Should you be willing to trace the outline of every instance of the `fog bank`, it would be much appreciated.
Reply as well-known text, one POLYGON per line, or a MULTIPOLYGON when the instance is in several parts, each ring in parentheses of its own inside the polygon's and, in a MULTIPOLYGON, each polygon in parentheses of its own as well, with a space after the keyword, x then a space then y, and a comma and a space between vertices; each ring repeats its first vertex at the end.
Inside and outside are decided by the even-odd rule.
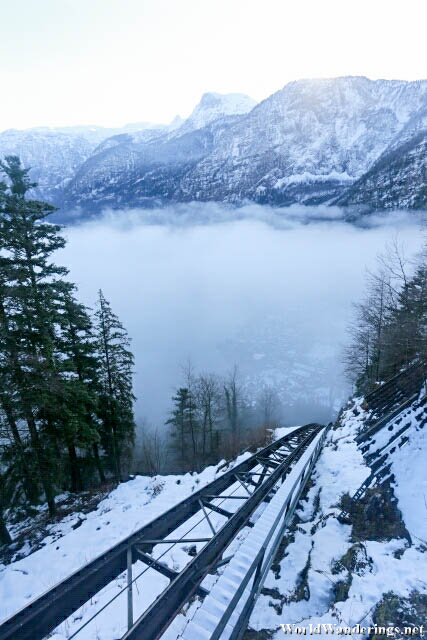
POLYGON ((365 268, 374 268, 376 255, 397 235, 409 255, 416 252, 422 243, 421 222, 424 214, 413 216, 400 212, 365 219, 363 227, 344 223, 342 211, 337 208, 296 206, 285 209, 249 205, 236 210, 213 204, 190 204, 162 209, 106 212, 102 218, 66 228, 67 247, 59 252, 58 260, 70 268, 70 278, 79 286, 79 297, 86 305, 93 306, 100 287, 129 332, 136 361, 135 390, 138 417, 146 416, 151 423, 163 425, 174 389, 181 381, 181 365, 190 357, 197 370, 225 373, 236 363, 246 387, 254 390, 264 383, 277 386, 288 404, 297 404, 283 419, 289 421, 315 419, 317 403, 338 406, 347 392, 340 372, 339 355, 346 338, 345 328, 351 315, 351 304, 363 295, 365 268))

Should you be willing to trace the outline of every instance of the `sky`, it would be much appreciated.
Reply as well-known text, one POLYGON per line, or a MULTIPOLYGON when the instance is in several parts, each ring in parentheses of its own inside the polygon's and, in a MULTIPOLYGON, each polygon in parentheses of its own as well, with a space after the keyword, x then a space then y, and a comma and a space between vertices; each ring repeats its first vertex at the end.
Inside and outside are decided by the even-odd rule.
POLYGON ((189 0, 13 0, 0 0, 0 82, 2 97, 0 108, 0 129, 93 124, 112 127, 142 121, 169 123, 176 114, 187 117, 205 91, 246 93, 259 102, 293 79, 364 75, 373 79, 379 78, 413 80, 427 77, 425 49, 425 30, 427 7, 425 0, 348 0, 300 0, 189 0))
MULTIPOLYGON (((65 228, 68 245, 60 251, 55 262, 70 267, 70 279, 79 286, 78 299, 93 308, 100 287, 130 334, 135 359, 136 419, 146 418, 151 425, 164 426, 175 389, 183 383, 182 368, 190 358, 196 372, 213 372, 226 376, 237 363, 242 381, 250 381, 254 392, 264 384, 305 403, 298 411, 287 409, 281 417, 284 423, 297 424, 320 418, 317 403, 329 402, 329 385, 341 387, 332 391, 342 393, 345 386, 341 370, 342 348, 347 341, 346 327, 351 318, 352 306, 363 295, 366 266, 374 270, 376 257, 397 236, 409 256, 422 245, 423 237, 414 214, 393 214, 378 222, 372 217, 372 228, 362 229, 339 220, 340 210, 336 208, 294 206, 286 210, 254 205, 242 207, 234 221, 229 209, 215 203, 195 203, 148 211, 117 211, 93 221, 65 228), (307 214, 315 214, 318 220, 305 225, 307 214)), ((346 398, 335 395, 338 409, 346 398)))

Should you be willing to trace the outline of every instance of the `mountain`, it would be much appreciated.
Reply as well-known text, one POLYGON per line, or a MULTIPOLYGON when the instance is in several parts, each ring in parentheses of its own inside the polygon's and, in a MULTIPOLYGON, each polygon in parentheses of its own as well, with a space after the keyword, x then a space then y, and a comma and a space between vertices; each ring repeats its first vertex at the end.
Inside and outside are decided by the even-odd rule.
POLYGON ((192 131, 203 128, 212 122, 226 116, 245 114, 252 110, 257 103, 253 99, 246 95, 242 94, 232 94, 204 93, 200 102, 182 126, 175 134, 181 136, 192 131))
MULTIPOLYGON (((148 130, 109 138, 95 150, 93 154, 80 168, 64 193, 63 208, 68 209, 77 206, 89 211, 99 209, 107 205, 118 207, 140 205, 149 207, 150 203, 177 199, 176 191, 186 174, 192 169, 208 154, 212 152, 220 136, 237 120, 243 117, 256 103, 250 97, 240 94, 228 94, 206 93, 188 118, 179 126, 175 119, 172 126, 166 131, 148 130)), ((184 193, 181 199, 186 200, 195 198, 186 198, 184 193)))
POLYGON ((352 205, 368 205, 372 209, 394 209, 398 208, 413 209, 427 208, 427 108, 415 117, 411 119, 402 131, 366 173, 350 187, 343 197, 338 199, 336 204, 345 206, 352 205))
POLYGON ((98 145, 111 136, 149 129, 153 131, 167 130, 166 125, 156 125, 142 122, 126 125, 121 128, 108 128, 96 126, 52 127, 38 127, 25 130, 9 129, 0 133, 0 158, 10 155, 18 155, 25 166, 32 168, 31 173, 31 178, 39 184, 34 193, 35 196, 55 202, 60 201, 64 187, 74 176, 79 167, 89 158, 98 145))
POLYGON ((143 123, 108 131, 98 127, 75 130, 31 130, 24 132, 5 132, 0 135, 0 156, 12 150, 21 156, 25 164, 33 166, 33 177, 40 181, 39 194, 59 205, 64 212, 79 209, 83 215, 96 213, 106 207, 115 208, 139 206, 146 207, 167 202, 216 201, 238 204, 246 200, 281 206, 294 203, 351 205, 367 210, 394 208, 427 208, 426 175, 427 81, 370 80, 364 77, 342 77, 331 79, 293 81, 257 105, 246 95, 206 93, 186 121, 176 119, 169 127, 147 126, 143 123))
MULTIPOLYGON (((148 206, 151 202, 205 200, 237 203, 247 199, 261 203, 285 205, 297 202, 308 204, 331 203, 342 197, 342 202, 353 202, 350 190, 375 164, 385 153, 393 151, 399 158, 402 150, 398 142, 404 139, 408 143, 420 134, 421 118, 427 107, 427 82, 388 81, 384 80, 372 81, 362 77, 345 77, 325 80, 305 80, 292 82, 253 108, 249 98, 206 93, 197 107, 183 125, 171 133, 148 140, 128 138, 107 154, 99 154, 83 165, 65 190, 63 203, 66 209, 79 206, 87 210, 98 210, 105 206, 148 206)), ((422 176, 417 174, 414 189, 421 196, 411 199, 398 192, 393 200, 393 206, 423 204, 422 188, 417 188, 422 176)), ((380 196, 362 188, 356 203, 374 206, 380 196)), ((423 155, 423 147, 417 148, 419 154, 423 155)))
POLYGON ((369 169, 410 119, 427 104, 427 82, 371 81, 365 78, 351 77, 328 80, 308 80, 292 82, 256 107, 222 136, 212 153, 201 161, 181 186, 194 198, 235 201, 244 198, 266 203, 283 205, 298 202, 313 204, 328 201, 332 195, 342 192, 369 169))

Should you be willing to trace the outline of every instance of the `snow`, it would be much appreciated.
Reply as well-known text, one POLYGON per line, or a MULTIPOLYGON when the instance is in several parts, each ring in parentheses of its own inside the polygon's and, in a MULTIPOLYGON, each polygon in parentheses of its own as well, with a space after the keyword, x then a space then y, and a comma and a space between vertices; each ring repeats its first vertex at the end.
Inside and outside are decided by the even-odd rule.
MULTIPOLYGON (((251 569, 255 558, 265 544, 266 556, 274 544, 277 534, 280 529, 284 510, 288 501, 291 505, 293 492, 307 463, 323 433, 323 430, 315 438, 287 476, 282 484, 245 540, 203 602, 190 624, 186 627, 181 637, 185 640, 202 640, 207 629, 212 633, 225 610, 231 602, 239 585, 251 569)), ((243 607, 250 594, 251 580, 240 599, 221 637, 222 640, 228 639, 234 626, 232 620, 243 607)))
MULTIPOLYGON (((420 428, 420 420, 427 407, 414 404, 403 412, 400 423, 388 425, 374 437, 368 453, 387 449, 394 479, 394 491, 406 526, 412 538, 412 545, 404 538, 386 542, 364 541, 359 550, 366 562, 354 572, 346 601, 335 602, 334 583, 348 579, 347 570, 337 571, 336 564, 352 545, 351 526, 341 523, 337 518, 343 493, 354 493, 371 472, 354 440, 367 417, 362 398, 355 398, 342 413, 340 427, 330 431, 312 476, 313 483, 298 511, 300 521, 292 535, 277 569, 268 573, 264 587, 268 590, 259 596, 250 619, 250 627, 256 631, 269 630, 275 640, 283 636, 281 624, 304 626, 326 624, 351 626, 372 624, 372 612, 386 591, 406 597, 414 590, 427 591, 427 569, 423 545, 426 535, 426 510, 427 480, 425 474, 425 457, 427 428, 420 428), (388 446, 389 439, 409 420, 408 441, 402 448, 388 446), (299 577, 306 571, 306 599, 295 598, 299 577)), ((0 621, 24 606, 47 589, 225 471, 224 462, 196 474, 145 477, 139 476, 117 487, 89 514, 75 513, 53 526, 42 548, 22 559, 0 567, 0 621), (78 528, 72 528, 78 520, 83 521, 78 528)), ((78 635, 78 640, 115 640, 126 632, 126 577, 123 573, 56 629, 52 640, 66 640, 84 624, 88 623, 78 635), (91 617, 113 598, 117 598, 90 623, 91 617)), ((234 558, 228 566, 205 578, 202 585, 214 594, 253 558, 257 534, 264 530, 270 511, 283 502, 280 490, 268 505, 262 504, 252 516, 255 527, 242 529, 227 551, 234 558)), ((135 619, 169 583, 167 579, 138 561, 133 567, 134 576, 140 576, 133 587, 135 619)), ((162 640, 193 639, 188 622, 202 618, 200 601, 196 599, 173 621, 162 640)), ((189 545, 156 545, 152 555, 179 572, 190 560, 189 545)), ((172 533, 171 538, 185 533, 192 527, 195 537, 210 536, 208 522, 197 516, 172 533)), ((210 517, 216 529, 225 521, 223 516, 211 512, 210 517)), ((299 427, 283 427, 275 431, 276 439, 299 427)), ((223 505, 230 511, 237 509, 237 500, 230 500, 223 505)), ((232 464, 237 464, 251 455, 246 452, 232 464)), ((324 638, 331 634, 321 633, 317 637, 324 638)))
POLYGON ((246 114, 257 104, 255 100, 244 94, 233 93, 227 94, 222 94, 211 92, 203 94, 200 101, 184 124, 186 131, 199 129, 205 126, 211 122, 221 117, 232 115, 246 114))
POLYGON ((341 172, 333 171, 326 174, 315 174, 307 171, 302 173, 286 176, 276 181, 273 186, 276 190, 291 184, 301 183, 308 184, 318 181, 333 181, 344 182, 349 181, 353 183, 354 177, 349 175, 347 172, 341 172))
MULTIPOLYGON (((174 505, 212 481, 227 470, 222 460, 218 465, 208 467, 199 474, 191 474, 148 477, 138 476, 126 483, 121 484, 104 499, 93 512, 86 514, 76 513, 71 517, 51 527, 51 535, 44 539, 44 547, 23 559, 6 566, 0 566, 0 622, 63 579, 174 505), (80 519, 84 521, 77 529, 71 528, 80 519)), ((152 590, 158 582, 159 590, 168 584, 168 580, 150 569, 149 574, 152 590)), ((179 551, 174 551, 173 560, 175 565, 183 564, 179 551)), ((248 451, 237 458, 232 465, 238 464, 251 455, 248 451)), ((102 590, 109 593, 117 588, 114 583, 102 590)), ((120 577, 115 584, 122 584, 120 577)), ((78 637, 85 638, 84 634, 78 637)))
MULTIPOLYGON (((328 624, 347 626, 371 624, 373 610, 386 592, 392 591, 399 596, 406 597, 414 590, 427 592, 427 565, 423 546, 419 544, 425 542, 426 518, 425 496, 427 492, 425 470, 425 458, 427 430, 418 428, 421 411, 414 405, 405 412, 399 428, 410 419, 409 440, 405 446, 392 452, 389 457, 395 478, 394 491, 407 528, 413 538, 412 547, 404 538, 387 542, 365 541, 361 547, 366 559, 364 568, 354 570, 347 600, 334 603, 333 587, 336 582, 347 579, 347 571, 332 573, 333 566, 351 546, 351 526, 342 524, 337 519, 340 498, 345 491, 353 494, 370 472, 354 440, 367 418, 367 413, 362 408, 363 398, 356 398, 343 412, 341 418, 342 427, 331 433, 328 444, 323 450, 316 467, 315 482, 308 495, 308 501, 299 514, 301 520, 281 562, 279 576, 270 571, 264 586, 281 594, 281 601, 269 595, 261 595, 256 603, 249 625, 256 631, 267 629, 273 632, 272 639, 277 640, 283 637, 282 624, 297 625, 309 629, 309 625, 328 624), (309 557, 310 563, 307 574, 308 600, 293 601, 298 577, 306 566, 309 557), (318 496, 318 512, 314 513, 314 498, 318 496)), ((393 435, 387 425, 376 436, 370 451, 384 447, 393 435)), ((326 639, 330 634, 323 632, 315 636, 326 639)))
POLYGON ((419 408, 418 403, 425 394, 425 389, 423 389, 418 400, 384 426, 382 430, 373 436, 373 440, 368 450, 369 455, 378 451, 382 454, 389 451, 388 460, 391 464, 391 472, 394 476, 393 489, 407 529, 415 541, 426 540, 427 526, 427 476, 425 472, 427 443, 427 428, 421 429, 417 428, 421 416, 427 411, 427 407, 419 408), (406 425, 410 425, 404 435, 409 437, 409 441, 400 448, 397 445, 401 438, 397 438, 389 445, 387 444, 390 439, 394 438, 396 433, 406 425))
POLYGON ((419 207, 425 167, 425 141, 404 156, 409 162, 392 165, 393 185, 384 166, 374 164, 386 153, 391 152, 426 128, 426 81, 372 81, 357 76, 331 79, 291 82, 258 104, 245 94, 205 93, 186 121, 176 119, 168 126, 140 122, 120 128, 87 127, 41 128, 22 131, 10 130, 0 133, 0 156, 16 152, 32 170, 31 176, 40 182, 37 194, 70 210, 77 205, 96 210, 112 200, 118 205, 140 206, 146 198, 188 200, 213 200, 232 203, 274 196, 285 204, 314 201, 328 203, 340 201, 377 203, 380 208, 419 207), (172 169, 166 190, 164 182, 164 162, 172 169), (128 142, 110 139, 119 134, 128 134, 128 142), (351 183, 368 174, 368 181, 357 182, 352 191, 351 183), (183 173, 181 169, 190 159, 193 165, 183 173), (112 175, 118 178, 113 190, 109 181, 112 175), (190 136, 210 125, 208 132, 190 136), (195 150, 194 157, 187 151, 192 144, 195 150), (141 184, 134 181, 151 176, 141 184), (375 167, 374 175, 366 172, 375 167))

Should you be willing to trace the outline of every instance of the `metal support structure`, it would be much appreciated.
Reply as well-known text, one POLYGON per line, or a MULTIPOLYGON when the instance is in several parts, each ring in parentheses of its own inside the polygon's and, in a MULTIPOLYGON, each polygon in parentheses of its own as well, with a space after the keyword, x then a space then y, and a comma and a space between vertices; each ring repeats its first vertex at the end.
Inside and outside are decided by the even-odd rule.
POLYGON ((247 493, 249 496, 253 495, 251 493, 244 482, 239 478, 238 474, 234 474, 236 479, 247 493))
MULTIPOLYGON (((202 488, 108 550, 34 600, 0 625, 0 640, 42 640, 93 596, 124 572, 127 572, 128 598, 128 624, 132 626, 124 637, 128 640, 136 640, 141 638, 153 640, 161 635, 186 602, 195 594, 205 594, 199 583, 218 563, 229 544, 243 527, 251 526, 250 518, 256 508, 274 492, 275 486, 285 475, 319 431, 323 425, 311 424, 295 430, 219 476, 214 481, 202 488), (183 570, 176 575, 170 573, 170 585, 137 621, 133 623, 132 563, 138 559, 137 548, 148 555, 156 544, 169 545, 195 543, 205 543, 202 548, 183 570), (197 514, 207 515, 213 526, 212 537, 167 537, 197 514), (232 513, 227 506, 222 514, 228 519, 218 528, 218 524, 213 525, 212 514, 207 514, 206 509, 221 509, 220 502, 234 500, 237 504, 236 510, 232 513), (239 476, 252 472, 261 474, 252 493, 239 476), (275 451, 284 456, 282 463, 275 460, 268 474, 265 463, 275 451), (234 495, 236 481, 244 489, 246 496, 234 495), (292 450, 286 455, 285 450, 291 442, 292 450)), ((157 560, 152 558, 146 564, 159 571, 163 566, 154 566, 157 560)))
POLYGON ((199 498, 199 503, 206 519, 213 534, 214 536, 216 533, 216 531, 208 515, 203 502, 199 498))
MULTIPOLYGON (((159 562, 151 556, 135 545, 134 549, 135 549, 138 558, 148 566, 166 577, 170 580, 176 579, 178 572, 171 569, 165 564, 159 562)), ((205 597, 209 592, 204 588, 199 586, 197 591, 197 595, 201 597, 205 597)))
POLYGON ((168 544, 187 543, 191 542, 192 543, 207 542, 211 540, 211 538, 185 538, 171 539, 165 538, 167 539, 156 539, 152 540, 148 539, 140 541, 139 544, 142 545, 154 546, 158 544, 168 544))
POLYGON ((281 495, 276 498, 275 504, 271 505, 268 517, 274 520, 267 534, 262 525, 259 532, 255 531, 253 540, 249 537, 246 543, 236 555, 207 598, 206 605, 207 619, 204 613, 205 602, 201 606, 182 635, 184 640, 207 638, 205 624, 209 620, 209 640, 219 640, 227 625, 232 625, 233 628, 230 635, 230 626, 228 626, 229 640, 240 640, 246 629, 251 612, 276 554, 286 528, 290 524, 293 514, 322 448, 329 428, 325 428, 310 452, 302 467, 290 489, 283 485, 278 492, 286 496, 284 500, 281 495), (234 575, 234 582, 238 576, 239 583, 234 593, 230 591, 234 575), (257 544, 260 544, 260 536, 265 537, 257 552, 257 544), (256 554, 252 561, 248 562, 252 552, 256 554), (212 629, 214 613, 218 616, 212 629))
POLYGON ((127 619, 128 629, 132 628, 133 622, 133 591, 132 568, 132 548, 130 544, 127 550, 127 588, 128 586, 127 595, 127 619))
POLYGON ((228 511, 217 506, 213 504, 207 500, 202 500, 203 504, 208 508, 215 512, 228 518, 230 518, 233 514, 232 512, 228 511))
MULTIPOLYGON (((255 510, 283 477, 290 472, 294 463, 303 455, 306 449, 324 427, 320 425, 311 425, 311 428, 306 430, 306 435, 300 439, 299 447, 294 450, 281 465, 274 470, 254 493, 250 494, 242 505, 198 554, 140 617, 129 632, 121 640, 159 640, 176 615, 181 611, 183 605, 188 602, 194 594, 197 587, 209 571, 220 559, 222 554, 236 535, 247 523, 255 510)), ((291 435, 295 438, 295 431, 291 435)))
MULTIPOLYGON (((377 486, 381 486, 389 477, 388 473, 390 465, 387 461, 388 455, 394 451, 396 447, 400 448, 406 444, 408 437, 404 435, 412 425, 411 420, 395 431, 395 425, 400 423, 403 412, 411 407, 418 400, 417 408, 426 402, 426 389, 421 389, 424 378, 423 369, 417 362, 406 370, 389 379, 386 383, 366 396, 366 400, 372 407, 372 414, 375 418, 374 424, 370 426, 371 418, 367 421, 368 426, 359 433, 356 440, 367 463, 371 468, 371 474, 360 486, 350 499, 354 503, 362 499, 368 489, 377 486), (376 433, 386 427, 394 432, 386 444, 369 454, 369 449, 376 441, 371 439, 376 433), (377 411, 385 411, 384 415, 378 419, 377 411), (398 403, 392 402, 398 398, 398 403)), ((345 523, 351 515, 347 509, 343 509, 338 517, 345 523)))

